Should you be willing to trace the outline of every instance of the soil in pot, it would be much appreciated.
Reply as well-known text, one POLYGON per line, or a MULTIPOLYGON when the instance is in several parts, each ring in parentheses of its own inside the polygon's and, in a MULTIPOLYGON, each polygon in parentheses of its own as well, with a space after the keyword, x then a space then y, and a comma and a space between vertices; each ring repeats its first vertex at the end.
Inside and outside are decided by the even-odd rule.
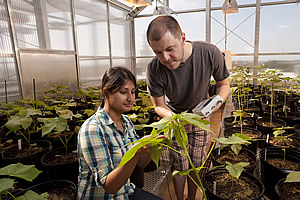
POLYGON ((78 156, 76 151, 77 147, 76 145, 70 145, 72 146, 68 146, 68 152, 66 153, 65 147, 58 148, 48 152, 44 154, 44 155, 41 159, 42 164, 48 177, 48 180, 68 180, 77 183, 78 179, 79 169, 78 156))
POLYGON ((282 136, 276 136, 278 137, 271 136, 267 137, 267 135, 265 135, 263 136, 264 142, 264 147, 272 147, 289 148, 293 148, 298 149, 300 146, 300 139, 294 136, 288 136, 288 137, 284 135, 282 136))
MULTIPOLYGON (((22 148, 20 151, 17 146, 6 150, 2 153, 2 158, 5 165, 20 163, 28 165, 35 165, 35 167, 41 171, 44 171, 41 163, 41 159, 43 155, 47 152, 52 149, 51 143, 49 141, 45 140, 37 140, 30 143, 34 146, 29 147, 27 142, 26 144, 22 143, 22 148)), ((47 180, 47 178, 46 173, 42 172, 44 173, 39 174, 39 176, 31 182, 26 181, 22 179, 18 180, 17 187, 15 188, 24 188, 22 189, 29 187, 33 185, 47 180)))
POLYGON ((282 149, 283 148, 267 147, 269 148, 264 148, 260 150, 259 155, 261 162, 261 179, 264 184, 266 190, 265 193, 270 199, 274 199, 276 198, 275 191, 275 186, 280 179, 285 178, 286 178, 287 174, 288 174, 294 171, 299 171, 300 169, 300 156, 299 152, 289 149, 285 149, 285 155, 282 149))
POLYGON ((45 182, 38 184, 26 189, 23 191, 16 194, 15 197, 17 197, 23 195, 29 190, 31 190, 39 194, 41 194, 47 192, 49 195, 49 200, 75 200, 76 198, 76 185, 72 182, 65 180, 54 180, 56 181, 51 181, 45 182))
MULTIPOLYGON (((231 127, 233 128, 228 128, 224 130, 224 136, 227 137, 228 137, 235 133, 239 133, 240 134, 242 132, 245 135, 252 139, 260 139, 261 137, 261 132, 255 129, 251 128, 243 128, 242 131, 241 131, 241 128, 237 127, 231 127)), ((259 141, 251 141, 251 144, 247 145, 249 146, 245 146, 242 148, 246 148, 250 150, 255 154, 256 154, 259 141)))
MULTIPOLYGON (((235 127, 240 127, 240 123, 238 117, 236 120, 235 117, 227 117, 225 118, 224 119, 224 126, 226 130, 226 128, 235 127)), ((242 118, 243 120, 243 127, 254 127, 255 125, 254 121, 250 118, 242 118)))
POLYGON ((233 164, 235 164, 239 162, 246 162, 250 163, 249 166, 245 167, 244 169, 246 172, 253 173, 254 170, 257 162, 255 154, 251 151, 247 149, 243 148, 239 153, 240 154, 236 155, 232 152, 231 153, 230 148, 227 147, 219 151, 219 148, 214 149, 212 153, 212 158, 213 166, 216 166, 225 165, 225 161, 227 161, 233 164))
POLYGON ((284 179, 279 180, 275 187, 276 194, 278 195, 280 200, 299 200, 300 198, 300 182, 283 182, 285 181, 285 177, 284 179))
POLYGON ((232 179, 226 170, 222 169, 213 170, 208 172, 204 177, 203 183, 206 190, 208 196, 210 200, 239 200, 260 199, 264 192, 264 187, 262 183, 252 175, 247 173, 243 172, 239 178, 240 179, 232 179), (214 190, 215 187, 215 192, 214 190))
POLYGON ((258 118, 256 122, 258 130, 264 135, 273 133, 273 128, 277 128, 286 127, 287 125, 285 121, 278 119, 272 119, 272 123, 270 123, 270 118, 265 117, 263 118, 258 118))
POLYGON ((290 126, 293 127, 295 125, 300 123, 300 113, 292 112, 287 112, 287 116, 286 117, 285 112, 275 112, 274 115, 275 117, 285 121, 289 127, 290 126))

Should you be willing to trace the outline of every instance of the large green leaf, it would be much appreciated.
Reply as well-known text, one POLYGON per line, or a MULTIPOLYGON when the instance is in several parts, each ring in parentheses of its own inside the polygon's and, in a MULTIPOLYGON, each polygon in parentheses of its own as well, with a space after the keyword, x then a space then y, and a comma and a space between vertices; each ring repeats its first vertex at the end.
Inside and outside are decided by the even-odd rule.
POLYGON ((16 163, 18 164, 11 164, 7 166, 0 169, 0 175, 4 175, 16 177, 21 178, 28 181, 31 181, 37 177, 37 176, 42 172, 37 169, 36 169, 34 165, 24 165, 20 163, 16 163))
POLYGON ((238 135, 233 134, 233 135, 227 138, 215 138, 215 140, 223 144, 250 144, 250 142, 247 142, 249 141, 243 139, 243 138, 236 136, 238 135))
POLYGON ((226 162, 226 167, 225 167, 228 171, 231 176, 237 178, 237 180, 240 176, 242 172, 244 167, 248 166, 250 164, 247 162, 241 162, 234 164, 229 163, 231 162, 226 161, 225 164, 226 162))
POLYGON ((151 124, 144 127, 151 127, 155 128, 159 130, 163 130, 170 122, 171 121, 175 119, 175 115, 169 117, 163 118, 158 122, 154 122, 151 124))
POLYGON ((152 138, 143 138, 139 140, 128 144, 126 145, 137 143, 136 145, 132 147, 126 152, 122 158, 120 164, 116 167, 120 167, 122 166, 132 159, 138 150, 145 145, 150 144, 155 140, 152 138))
POLYGON ((8 190, 9 189, 13 188, 14 183, 14 179, 5 178, 1 178, 3 179, 0 179, 0 194, 8 190))
POLYGON ((158 144, 154 145, 152 145, 151 148, 151 158, 154 162, 156 165, 158 169, 159 166, 159 161, 161 156, 162 150, 161 146, 158 144))
POLYGON ((185 113, 185 114, 178 117, 180 121, 185 121, 189 124, 193 124, 193 125, 197 126, 206 131, 214 134, 214 132, 208 127, 207 126, 208 124, 212 124, 211 122, 204 120, 196 120, 197 118, 197 114, 189 113, 185 113), (191 117, 195 116, 194 117, 194 118, 191 117))
POLYGON ((49 119, 45 122, 43 127, 42 128, 42 136, 46 135, 53 131, 54 130, 58 132, 59 133, 63 132, 67 127, 67 120, 64 118, 58 117, 54 117, 56 118, 51 118, 49 119))
POLYGON ((300 182, 300 171, 294 171, 296 172, 292 172, 288 174, 286 179, 285 182, 300 182))
POLYGON ((31 190, 28 190, 25 194, 14 199, 17 200, 45 200, 48 198, 43 198, 42 196, 35 192, 31 190))

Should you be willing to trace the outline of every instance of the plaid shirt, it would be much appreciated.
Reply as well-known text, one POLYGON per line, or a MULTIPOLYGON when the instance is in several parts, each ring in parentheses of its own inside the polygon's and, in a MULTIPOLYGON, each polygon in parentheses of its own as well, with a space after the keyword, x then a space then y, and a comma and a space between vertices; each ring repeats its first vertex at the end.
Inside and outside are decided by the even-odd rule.
POLYGON ((77 199, 99 199, 103 200, 118 199, 122 200, 124 199, 128 199, 128 195, 134 193, 135 185, 128 180, 125 185, 121 187, 119 191, 115 194, 106 193, 102 186, 105 182, 108 174, 117 167, 125 153, 129 150, 132 145, 124 146, 126 144, 137 140, 138 138, 135 132, 133 124, 125 114, 121 116, 124 127, 123 134, 110 117, 103 109, 99 107, 96 113, 84 122, 78 134, 78 144, 79 168, 78 194, 77 199))

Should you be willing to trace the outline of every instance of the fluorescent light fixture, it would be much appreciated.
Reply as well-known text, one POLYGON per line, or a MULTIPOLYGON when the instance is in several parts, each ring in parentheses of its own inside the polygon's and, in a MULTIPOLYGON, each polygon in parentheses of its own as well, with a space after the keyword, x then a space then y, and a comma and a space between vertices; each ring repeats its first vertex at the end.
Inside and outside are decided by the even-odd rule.
POLYGON ((238 13, 238 6, 236 0, 225 0, 225 1, 223 5, 223 9, 222 7, 223 14, 236 13, 238 13))
POLYGON ((152 5, 152 1, 150 0, 124 0, 127 2, 137 7, 142 6, 147 6, 152 5))

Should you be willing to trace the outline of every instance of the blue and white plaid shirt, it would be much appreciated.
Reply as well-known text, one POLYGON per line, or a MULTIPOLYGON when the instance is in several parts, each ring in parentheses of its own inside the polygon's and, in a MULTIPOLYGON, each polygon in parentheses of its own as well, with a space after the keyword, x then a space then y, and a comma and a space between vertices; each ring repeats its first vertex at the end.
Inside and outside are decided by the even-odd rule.
POLYGON ((119 200, 128 199, 128 195, 134 193, 135 185, 128 180, 125 185, 121 187, 119 191, 115 194, 106 193, 102 186, 105 182, 108 174, 117 167, 125 153, 130 149, 131 145, 123 146, 129 143, 138 140, 138 137, 135 132, 134 127, 130 119, 125 115, 121 116, 124 127, 124 132, 121 131, 114 123, 110 117, 103 109, 99 107, 96 113, 84 122, 79 132, 78 137, 79 174, 78 189, 77 199, 85 199, 83 200, 91 199, 104 200, 117 199, 119 200))

